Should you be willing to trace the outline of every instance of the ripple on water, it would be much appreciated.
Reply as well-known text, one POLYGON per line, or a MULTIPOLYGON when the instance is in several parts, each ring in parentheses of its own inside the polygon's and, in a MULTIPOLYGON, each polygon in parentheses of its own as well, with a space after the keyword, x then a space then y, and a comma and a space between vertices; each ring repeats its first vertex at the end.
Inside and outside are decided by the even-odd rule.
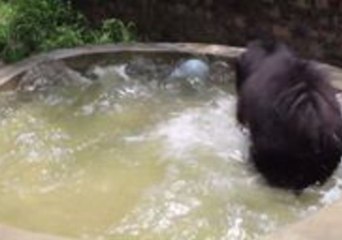
POLYGON ((236 100, 233 94, 216 86, 210 86, 197 92, 169 91, 158 87, 155 81, 141 83, 128 75, 126 64, 104 68, 96 67, 89 73, 97 80, 85 88, 57 88, 48 93, 28 94, 21 96, 5 96, 0 100, 5 104, 1 110, 0 129, 0 166, 2 170, 0 177, 0 222, 29 229, 87 239, 162 239, 173 240, 186 239, 241 240, 254 239, 292 221, 299 219, 336 200, 341 196, 342 183, 340 170, 323 188, 309 189, 300 197, 265 186, 247 163, 248 136, 242 132, 235 120, 235 108, 236 100))

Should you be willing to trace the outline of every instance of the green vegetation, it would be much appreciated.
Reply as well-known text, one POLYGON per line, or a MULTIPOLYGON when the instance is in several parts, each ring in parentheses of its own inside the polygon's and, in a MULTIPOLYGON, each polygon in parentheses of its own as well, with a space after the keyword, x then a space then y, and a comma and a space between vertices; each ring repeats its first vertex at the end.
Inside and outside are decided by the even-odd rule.
POLYGON ((135 40, 135 26, 131 23, 125 24, 121 21, 117 19, 107 19, 99 27, 92 27, 84 16, 72 8, 71 4, 67 1, 57 0, 10 0, 8 1, 0 0, 0 58, 7 62, 11 62, 19 60, 32 54, 57 48, 64 48, 78 46, 88 44, 96 44, 118 42, 127 42, 135 40))

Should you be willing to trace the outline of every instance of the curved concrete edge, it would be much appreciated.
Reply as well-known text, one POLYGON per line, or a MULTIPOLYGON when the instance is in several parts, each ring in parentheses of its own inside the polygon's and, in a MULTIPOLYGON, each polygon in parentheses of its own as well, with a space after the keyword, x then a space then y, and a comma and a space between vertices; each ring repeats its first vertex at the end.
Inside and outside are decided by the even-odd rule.
POLYGON ((340 68, 330 65, 322 63, 320 63, 319 66, 327 73, 329 78, 334 86, 339 89, 342 90, 342 71, 340 68))
POLYGON ((4 225, 0 225, 0 240, 74 240, 76 239, 65 238, 49 235, 48 234, 34 233, 29 231, 21 230, 17 228, 11 227, 4 225))
MULTIPOLYGON (((0 88, 2 89, 9 81, 18 77, 33 66, 45 59, 64 60, 71 58, 97 54, 112 54, 125 52, 146 53, 185 53, 197 55, 207 55, 223 57, 230 59, 234 59, 246 50, 244 48, 234 47, 223 45, 199 43, 122 43, 120 44, 92 45, 66 49, 60 49, 30 57, 12 65, 6 65, 0 68, 0 88)), ((329 77, 333 80, 333 84, 338 84, 342 90, 342 84, 337 80, 342 79, 342 71, 338 68, 328 64, 318 63, 320 67, 329 73, 329 77)))
POLYGON ((225 57, 231 59, 235 58, 244 51, 243 48, 232 47, 221 45, 194 43, 128 43, 124 44, 91 45, 69 49, 61 49, 46 53, 33 56, 12 65, 6 66, 0 69, 0 86, 4 86, 11 80, 19 76, 27 70, 39 62, 45 59, 49 59, 58 60, 91 55, 96 54, 111 54, 123 52, 148 53, 186 53, 200 55, 208 55, 225 57))
POLYGON ((339 201, 318 211, 317 213, 298 222, 290 225, 281 230, 276 232, 265 238, 265 240, 342 240, 342 200, 339 201))

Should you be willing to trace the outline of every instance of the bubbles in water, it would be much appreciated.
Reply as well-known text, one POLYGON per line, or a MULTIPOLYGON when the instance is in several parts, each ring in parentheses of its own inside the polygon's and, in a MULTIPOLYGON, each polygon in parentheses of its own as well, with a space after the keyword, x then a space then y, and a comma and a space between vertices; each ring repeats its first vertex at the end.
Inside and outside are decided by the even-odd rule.
POLYGON ((166 138, 167 143, 165 145, 167 149, 166 151, 172 154, 177 153, 183 156, 185 152, 190 152, 195 145, 198 148, 212 148, 219 156, 228 158, 237 157, 239 161, 242 156, 242 152, 238 149, 242 149, 246 144, 246 140, 237 127, 237 124, 232 116, 234 116, 235 108, 235 99, 230 96, 224 95, 198 108, 192 108, 178 114, 173 118, 160 124, 157 128, 156 135, 166 138))
POLYGON ((228 64, 220 61, 206 61, 194 63, 195 59, 188 58, 166 64, 162 61, 139 58, 126 63, 106 66, 95 66, 83 74, 91 81, 82 87, 64 86, 50 86, 28 94, 21 92, 14 96, 3 96, 0 123, 0 165, 2 172, 0 179, 0 220, 5 223, 78 238, 91 239, 207 239, 241 240, 255 239, 285 224, 303 217, 340 197, 342 185, 339 172, 324 188, 310 189, 298 198, 290 193, 276 190, 262 184, 247 162, 248 136, 242 132, 235 120, 235 108, 236 100, 229 86, 220 87, 214 84, 229 83, 232 74, 228 64), (182 86, 175 86, 180 91, 172 91, 157 84, 184 67, 189 73, 194 64, 202 68, 198 76, 208 76, 206 88, 200 88, 190 93, 182 90, 182 86))

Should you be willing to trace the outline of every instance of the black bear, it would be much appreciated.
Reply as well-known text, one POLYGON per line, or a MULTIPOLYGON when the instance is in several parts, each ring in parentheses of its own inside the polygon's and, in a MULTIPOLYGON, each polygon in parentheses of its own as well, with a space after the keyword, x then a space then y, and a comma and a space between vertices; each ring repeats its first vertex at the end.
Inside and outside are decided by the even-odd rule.
POLYGON ((270 185, 299 192, 310 185, 323 184, 333 173, 338 166, 342 153, 342 125, 340 107, 335 97, 336 91, 330 84, 326 76, 312 61, 300 59, 284 44, 276 42, 254 41, 249 44, 246 51, 237 59, 236 70, 236 85, 238 98, 237 109, 237 121, 249 129, 251 138, 250 159, 256 169, 270 185))

